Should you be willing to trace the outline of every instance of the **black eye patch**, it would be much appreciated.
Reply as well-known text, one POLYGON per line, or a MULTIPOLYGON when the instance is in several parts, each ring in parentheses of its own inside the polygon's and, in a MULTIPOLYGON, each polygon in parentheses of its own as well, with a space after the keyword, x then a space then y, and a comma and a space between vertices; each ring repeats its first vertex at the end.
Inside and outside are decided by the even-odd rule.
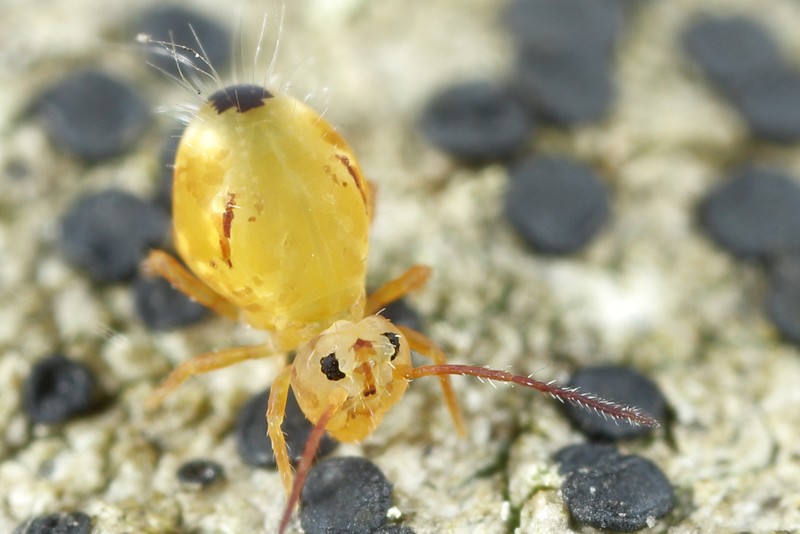
POLYGON ((382 334, 385 338, 386 337, 394 349, 394 351, 390 359, 392 362, 395 358, 399 350, 400 346, 400 337, 395 333, 391 332, 387 332, 382 334))
POLYGON ((334 352, 330 354, 320 359, 321 370, 330 381, 339 381, 347 376, 339 369, 339 363, 334 352))

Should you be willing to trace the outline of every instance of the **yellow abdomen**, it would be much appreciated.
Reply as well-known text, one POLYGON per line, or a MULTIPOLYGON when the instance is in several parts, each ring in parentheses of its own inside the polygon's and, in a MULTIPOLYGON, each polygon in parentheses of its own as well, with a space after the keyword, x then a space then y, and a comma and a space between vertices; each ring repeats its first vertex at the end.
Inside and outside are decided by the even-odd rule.
POLYGON ((363 317, 371 194, 351 150, 329 123, 306 105, 285 95, 272 95, 258 86, 235 86, 212 96, 185 130, 176 155, 173 194, 174 237, 177 250, 190 269, 212 289, 242 309, 243 319, 255 327, 275 331, 281 344, 290 349, 307 340, 340 319, 354 319, 363 317))

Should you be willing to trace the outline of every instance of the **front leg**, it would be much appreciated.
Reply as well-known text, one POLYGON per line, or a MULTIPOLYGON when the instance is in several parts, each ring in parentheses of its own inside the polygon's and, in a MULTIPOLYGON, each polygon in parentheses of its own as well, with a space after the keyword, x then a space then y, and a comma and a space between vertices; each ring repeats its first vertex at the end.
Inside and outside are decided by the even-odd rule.
POLYGON ((291 377, 292 365, 287 365, 276 378, 271 386, 266 416, 268 433, 277 465, 287 496, 291 494, 293 483, 293 474, 285 438, 281 427, 284 419, 291 377))
POLYGON ((150 396, 147 400, 148 409, 154 409, 161 405, 164 399, 187 379, 194 375, 207 373, 233 365, 244 361, 269 357, 284 354, 283 352, 276 352, 270 344, 235 347, 199 354, 186 361, 180 363, 150 396))

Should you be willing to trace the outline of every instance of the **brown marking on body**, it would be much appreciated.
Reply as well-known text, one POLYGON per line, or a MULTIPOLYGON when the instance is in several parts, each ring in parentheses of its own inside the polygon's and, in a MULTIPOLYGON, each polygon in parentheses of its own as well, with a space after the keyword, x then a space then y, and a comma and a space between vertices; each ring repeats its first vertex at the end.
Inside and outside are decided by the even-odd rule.
POLYGON ((353 178, 357 182, 360 180, 355 169, 352 165, 349 157, 343 155, 337 154, 335 157, 345 166, 348 172, 353 178))
POLYGON ((371 341, 358 338, 352 346, 353 350, 357 353, 364 349, 369 349, 374 354, 373 345, 371 341))
POLYGON ((350 158, 344 155, 336 154, 335 157, 346 169, 352 178, 362 197, 365 207, 369 212, 370 208, 370 203, 366 187, 367 187, 355 166, 351 163, 350 158))
POLYGON ((368 397, 377 393, 374 376, 372 372, 373 364, 373 360, 376 353, 372 342, 364 339, 358 338, 352 346, 357 360, 363 362, 354 369, 363 376, 365 383, 365 387, 362 392, 363 396, 368 397))
POLYGON ((237 207, 235 203, 235 193, 230 193, 226 204, 225 211, 222 216, 222 236, 220 239, 220 246, 222 257, 229 268, 232 268, 232 263, 230 257, 230 249, 231 227, 234 217, 234 208, 237 207))
POLYGON ((355 370, 363 375, 365 383, 365 387, 362 393, 363 397, 368 397, 377 393, 374 376, 372 372, 372 366, 370 362, 365 362, 358 366, 355 370))

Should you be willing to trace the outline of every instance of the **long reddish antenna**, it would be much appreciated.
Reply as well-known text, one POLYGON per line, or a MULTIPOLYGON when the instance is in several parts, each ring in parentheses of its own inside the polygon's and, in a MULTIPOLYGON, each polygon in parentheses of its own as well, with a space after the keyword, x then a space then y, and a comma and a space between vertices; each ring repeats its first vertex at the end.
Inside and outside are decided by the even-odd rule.
POLYGON ((279 527, 278 534, 283 534, 288 526, 293 511, 298 501, 313 460, 316 455, 320 442, 324 434, 325 428, 332 415, 335 410, 335 405, 329 405, 312 429, 306 442, 306 444, 298 466, 291 493, 288 499, 279 527))
POLYGON ((512 383, 535 389, 541 392, 548 394, 557 400, 575 405, 589 410, 593 410, 603 416, 618 420, 626 421, 632 424, 654 428, 661 426, 656 419, 634 407, 630 407, 606 400, 588 393, 581 392, 576 388, 563 387, 550 382, 546 383, 532 378, 518 375, 503 371, 490 369, 484 367, 455 364, 442 364, 440 365, 425 365, 414 368, 410 368, 403 373, 406 379, 411 380, 425 376, 456 375, 467 375, 490 380, 512 383))

